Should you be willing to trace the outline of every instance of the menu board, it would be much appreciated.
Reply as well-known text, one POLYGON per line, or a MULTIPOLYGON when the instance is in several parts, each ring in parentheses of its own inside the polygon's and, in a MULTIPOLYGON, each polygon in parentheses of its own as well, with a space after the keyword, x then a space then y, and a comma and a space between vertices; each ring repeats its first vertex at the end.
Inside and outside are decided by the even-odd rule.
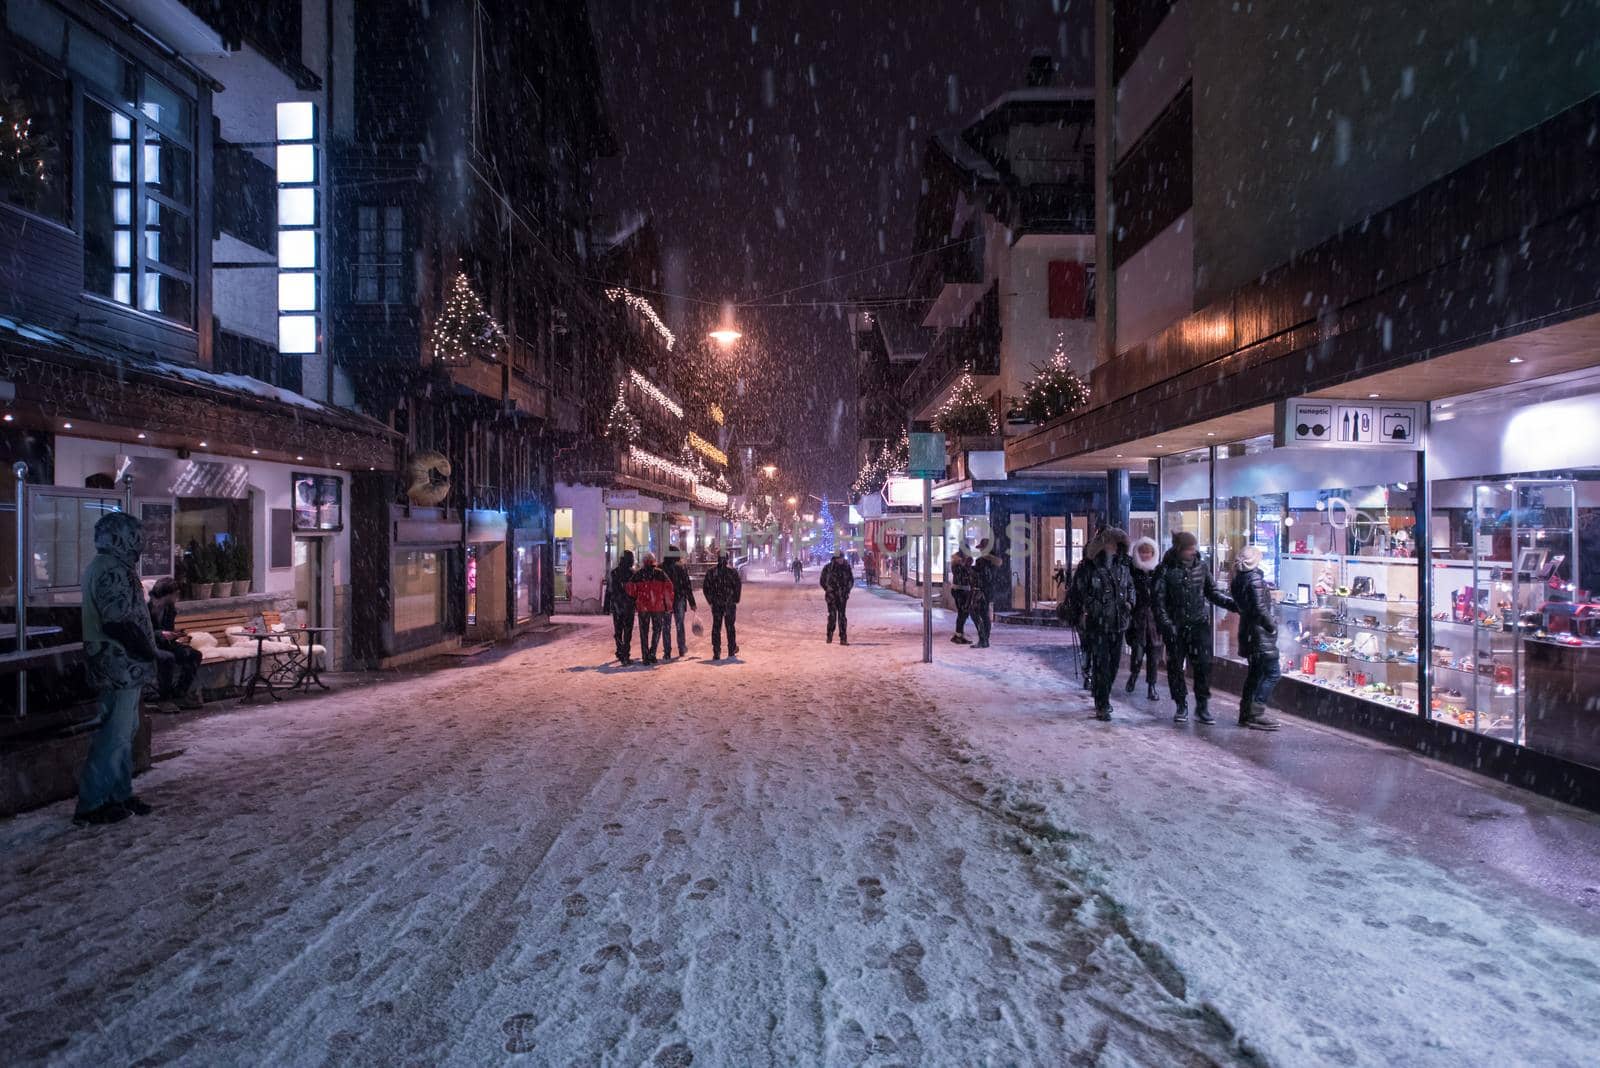
POLYGON ((140 578, 172 577, 174 564, 174 524, 175 502, 170 499, 144 499, 136 502, 135 507, 142 528, 143 542, 139 564, 140 578))
POLYGON ((293 517, 295 530, 325 532, 342 530, 342 480, 337 476, 294 473, 293 478, 293 517))

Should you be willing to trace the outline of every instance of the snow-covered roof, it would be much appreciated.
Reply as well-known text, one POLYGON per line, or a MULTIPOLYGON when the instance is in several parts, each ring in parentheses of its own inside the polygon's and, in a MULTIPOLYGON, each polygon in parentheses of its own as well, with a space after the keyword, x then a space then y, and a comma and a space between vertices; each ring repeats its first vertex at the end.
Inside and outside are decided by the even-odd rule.
POLYGON ((980 121, 1001 108, 1011 104, 1028 103, 1049 103, 1073 101, 1093 101, 1095 96, 1093 88, 1061 87, 1019 88, 1002 94, 983 108, 976 119, 980 121))
POLYGON ((111 364, 120 368, 203 386, 242 396, 292 407, 342 422, 359 421, 380 429, 383 425, 358 413, 325 404, 288 389, 242 374, 217 372, 99 343, 34 324, 23 323, 0 315, 0 335, 11 334, 35 346, 61 351, 111 364))

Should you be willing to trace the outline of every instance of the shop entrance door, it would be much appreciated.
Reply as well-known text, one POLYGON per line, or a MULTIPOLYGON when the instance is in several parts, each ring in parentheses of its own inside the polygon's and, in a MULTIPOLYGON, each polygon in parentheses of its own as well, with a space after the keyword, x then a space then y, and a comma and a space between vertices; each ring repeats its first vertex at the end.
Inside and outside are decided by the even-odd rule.
POLYGON ((305 625, 311 627, 325 627, 328 614, 325 604, 324 589, 325 569, 324 560, 325 546, 328 539, 319 537, 295 538, 293 550, 293 569, 296 606, 305 625))

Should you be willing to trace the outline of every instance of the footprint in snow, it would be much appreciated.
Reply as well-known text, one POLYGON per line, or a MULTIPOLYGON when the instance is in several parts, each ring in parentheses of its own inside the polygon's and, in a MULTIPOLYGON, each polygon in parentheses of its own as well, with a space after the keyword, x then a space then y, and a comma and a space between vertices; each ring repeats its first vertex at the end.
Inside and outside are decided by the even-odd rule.
POLYGON ((574 893, 564 899, 565 912, 569 918, 579 918, 587 915, 589 908, 588 899, 582 894, 574 893))

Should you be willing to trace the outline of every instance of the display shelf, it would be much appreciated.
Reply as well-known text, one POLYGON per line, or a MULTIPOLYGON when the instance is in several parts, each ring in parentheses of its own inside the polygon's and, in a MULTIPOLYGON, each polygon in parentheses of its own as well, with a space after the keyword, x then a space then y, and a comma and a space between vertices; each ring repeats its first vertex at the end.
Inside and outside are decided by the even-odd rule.
POLYGON ((1349 556, 1337 554, 1313 554, 1283 553, 1281 559, 1311 562, 1338 563, 1349 565, 1372 565, 1399 566, 1415 568, 1418 562, 1416 558, 1373 556, 1349 556))

